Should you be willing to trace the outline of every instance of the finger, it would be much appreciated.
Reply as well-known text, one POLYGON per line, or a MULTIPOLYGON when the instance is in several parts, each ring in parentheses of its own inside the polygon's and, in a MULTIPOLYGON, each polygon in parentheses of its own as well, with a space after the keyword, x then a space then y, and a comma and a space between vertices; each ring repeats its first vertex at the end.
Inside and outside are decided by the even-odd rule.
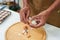
POLYGON ((28 10, 27 13, 27 18, 29 18, 30 10, 28 10))
POLYGON ((33 24, 30 23, 30 26, 34 28, 37 28, 37 26, 33 24))
POLYGON ((36 25, 30 24, 30 26, 34 28, 38 28, 44 25, 41 23, 40 23, 36 25))
POLYGON ((24 19, 27 24, 28 22, 30 12, 30 10, 25 10, 25 18, 24 19))
POLYGON ((26 17, 26 23, 28 24, 29 17, 30 11, 28 9, 26 17))
POLYGON ((23 20, 22 15, 22 9, 20 12, 20 20, 22 21, 23 20))
POLYGON ((26 12, 24 12, 24 22, 27 23, 27 18, 28 20, 26 12))
POLYGON ((35 26, 39 27, 43 26, 45 24, 44 20, 41 19, 40 22, 35 26))
POLYGON ((36 16, 32 16, 30 20, 31 21, 36 19, 36 16))
POLYGON ((20 13, 20 18, 23 23, 25 19, 24 20, 25 17, 24 10, 21 10, 20 13))

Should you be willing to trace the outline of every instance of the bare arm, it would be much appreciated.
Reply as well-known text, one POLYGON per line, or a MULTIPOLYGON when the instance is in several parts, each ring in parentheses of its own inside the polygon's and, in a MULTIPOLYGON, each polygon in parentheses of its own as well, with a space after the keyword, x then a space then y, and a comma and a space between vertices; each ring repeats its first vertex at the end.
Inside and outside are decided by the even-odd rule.
POLYGON ((29 0, 23 0, 23 7, 26 6, 28 6, 29 1, 28 3, 29 0))
POLYGON ((39 22, 37 25, 30 24, 32 27, 37 28, 43 26, 46 22, 49 16, 57 7, 58 5, 59 7, 60 1, 60 0, 55 0, 53 4, 47 9, 41 12, 37 15, 32 17, 32 20, 34 20, 34 19, 39 22))
POLYGON ((60 0, 55 0, 53 4, 47 9, 47 11, 51 12, 47 14, 51 14, 52 11, 56 8, 57 8, 58 5, 59 7, 60 1, 60 0))

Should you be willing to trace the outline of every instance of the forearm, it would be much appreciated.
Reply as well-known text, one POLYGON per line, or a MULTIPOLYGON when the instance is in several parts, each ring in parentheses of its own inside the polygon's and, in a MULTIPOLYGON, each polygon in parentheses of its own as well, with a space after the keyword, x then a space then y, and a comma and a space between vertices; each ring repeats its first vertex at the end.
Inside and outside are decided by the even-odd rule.
POLYGON ((23 7, 26 6, 28 6, 29 2, 28 1, 30 0, 23 0, 23 7))
POLYGON ((48 14, 52 14, 51 13, 52 12, 56 9, 54 8, 58 8, 56 7, 60 4, 60 0, 55 0, 53 4, 46 10, 49 12, 51 12, 48 14))

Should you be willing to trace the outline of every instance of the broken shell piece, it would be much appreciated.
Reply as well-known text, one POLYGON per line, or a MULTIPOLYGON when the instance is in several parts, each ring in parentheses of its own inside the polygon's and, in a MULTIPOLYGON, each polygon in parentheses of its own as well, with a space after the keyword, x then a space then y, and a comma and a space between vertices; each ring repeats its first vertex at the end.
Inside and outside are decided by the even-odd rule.
POLYGON ((22 33, 25 35, 29 34, 28 33, 28 29, 24 29, 22 33))
POLYGON ((30 22, 34 25, 36 25, 37 24, 35 20, 33 20, 30 22))
POLYGON ((25 35, 29 34, 25 32, 24 35, 25 35))
POLYGON ((28 30, 23 30, 22 34, 24 35, 28 35, 28 30))
POLYGON ((22 32, 24 35, 25 31, 25 30, 23 30, 22 32))

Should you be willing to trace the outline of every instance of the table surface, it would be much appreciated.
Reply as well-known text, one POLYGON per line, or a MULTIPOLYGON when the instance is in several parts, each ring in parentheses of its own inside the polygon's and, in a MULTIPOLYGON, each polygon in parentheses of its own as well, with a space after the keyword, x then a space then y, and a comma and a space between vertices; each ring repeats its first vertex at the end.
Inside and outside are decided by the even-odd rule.
MULTIPOLYGON (((19 22, 20 22, 20 17, 18 13, 10 10, 6 8, 3 10, 7 10, 11 12, 11 14, 8 18, 7 16, 7 20, 6 18, 2 24, 0 24, 0 40, 5 40, 5 33, 8 28, 13 24, 19 22)), ((46 40, 60 40, 60 28, 58 28, 49 24, 45 24, 44 28, 45 28, 47 36, 46 40)))

